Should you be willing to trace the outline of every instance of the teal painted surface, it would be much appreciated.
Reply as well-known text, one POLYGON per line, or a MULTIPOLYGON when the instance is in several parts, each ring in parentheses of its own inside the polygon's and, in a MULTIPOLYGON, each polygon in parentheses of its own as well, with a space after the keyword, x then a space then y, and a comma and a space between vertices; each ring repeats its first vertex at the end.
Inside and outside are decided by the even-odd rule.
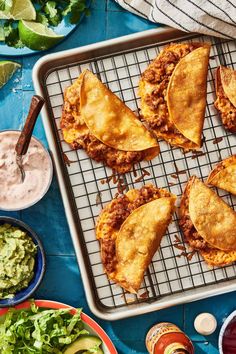
MULTIPOLYGON (((47 271, 42 284, 36 294, 37 298, 57 300, 76 306, 82 306, 85 312, 90 313, 85 299, 85 295, 71 240, 57 183, 55 177, 51 187, 44 199, 33 207, 25 211, 12 213, 1 213, 1 215, 10 215, 20 218, 30 225, 40 236, 46 249, 47 259, 47 271)), ((120 354, 137 354, 146 353, 144 343, 145 334, 150 327, 157 322, 164 321, 170 321, 175 323, 185 330, 195 343, 196 354, 206 353, 211 354, 217 354, 217 338, 218 332, 209 338, 205 338, 197 334, 193 327, 193 321, 196 315, 203 311, 210 311, 216 316, 220 326, 227 315, 236 308, 236 292, 192 303, 171 308, 145 315, 114 322, 97 320, 108 333, 114 342, 120 354)), ((50 51, 53 52, 71 48, 152 28, 157 26, 124 11, 111 0, 95 0, 93 4, 91 14, 70 37, 55 49, 50 51)), ((31 76, 32 66, 40 58, 40 54, 18 59, 18 62, 22 63, 22 68, 14 77, 0 92, 0 129, 7 129, 12 128, 17 129, 21 127, 25 119, 31 97, 34 93, 31 76)), ((35 129, 35 135, 46 144, 47 144, 41 121, 39 120, 35 129)))

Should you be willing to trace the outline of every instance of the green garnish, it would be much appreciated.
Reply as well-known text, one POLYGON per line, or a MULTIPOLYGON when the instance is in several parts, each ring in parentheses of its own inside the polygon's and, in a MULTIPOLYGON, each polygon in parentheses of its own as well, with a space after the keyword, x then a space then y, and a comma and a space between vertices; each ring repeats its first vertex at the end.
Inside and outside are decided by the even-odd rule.
POLYGON ((39 309, 33 301, 29 310, 17 310, 10 308, 6 315, 3 323, 0 323, 0 354, 25 354, 31 353, 38 354, 51 353, 60 354, 64 352, 65 348, 76 340, 82 335, 88 334, 84 327, 81 317, 81 308, 74 315, 70 314, 70 309, 61 309, 57 310, 49 309, 39 309))
POLYGON ((24 45, 20 39, 18 28, 19 20, 33 20, 44 25, 45 26, 56 27, 60 24, 64 17, 67 17, 69 23, 74 24, 78 23, 82 14, 89 15, 89 10, 87 7, 87 0, 59 0, 55 1, 39 0, 23 0, 0 0, 0 23, 1 21, 0 27, 4 27, 1 33, 1 39, 9 46, 17 48, 23 47, 24 45))
MULTIPOLYGON (((14 227, 8 224, 0 225, 0 299, 13 298, 15 293, 27 287, 34 275, 35 256, 37 252, 37 247, 32 240, 33 239, 17 227, 14 227)), ((13 65, 13 69, 19 67, 19 64, 5 61, 5 66, 9 66, 9 70, 13 65)))

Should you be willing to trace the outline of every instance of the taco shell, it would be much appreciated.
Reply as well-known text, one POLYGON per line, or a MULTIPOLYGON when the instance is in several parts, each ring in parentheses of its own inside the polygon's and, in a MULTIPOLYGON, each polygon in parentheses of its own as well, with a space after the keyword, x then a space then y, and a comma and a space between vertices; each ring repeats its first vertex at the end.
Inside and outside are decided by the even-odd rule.
POLYGON ((156 140, 148 130, 128 107, 96 78, 97 77, 86 69, 73 83, 71 86, 67 87, 64 93, 64 102, 60 124, 64 140, 71 145, 72 149, 84 149, 90 158, 98 162, 102 162, 119 173, 125 173, 131 170, 135 164, 143 160, 147 161, 153 159, 160 151, 159 146, 156 140))
POLYGON ((81 114, 87 126, 94 136, 105 144, 116 149, 126 151, 140 151, 156 147, 158 146, 157 141, 138 119, 132 111, 114 94, 93 74, 90 71, 86 70, 83 74, 80 96, 80 106, 81 114))
POLYGON ((226 95, 235 108, 236 108, 236 71, 231 69, 231 68, 226 67, 222 66, 220 68, 221 83, 222 82, 223 89, 226 95))
POLYGON ((228 251, 236 250, 236 212, 231 209, 220 197, 203 183, 196 178, 191 186, 189 198, 189 211, 190 217, 197 231, 209 245, 221 250, 228 251))
POLYGON ((171 76, 167 91, 167 103, 171 121, 172 121, 180 133, 198 146, 201 147, 201 137, 205 115, 206 101, 206 91, 207 75, 209 56, 210 46, 198 48, 191 52, 180 60, 171 76))
POLYGON ((197 42, 190 43, 174 43, 164 48, 144 72, 139 84, 139 93, 141 97, 141 113, 146 121, 157 136, 164 139, 172 145, 181 147, 186 150, 195 150, 201 148, 201 137, 205 115, 206 99, 207 74, 210 48, 210 44, 197 42))
POLYGON ((181 199, 180 208, 180 218, 179 223, 184 235, 185 240, 193 250, 197 250, 208 264, 212 266, 223 266, 236 261, 236 212, 232 209, 215 193, 196 177, 192 176, 187 184, 181 199))
POLYGON ((233 133, 236 133, 236 75, 236 71, 224 66, 219 66, 216 70, 215 79, 216 95, 216 99, 214 105, 220 113, 222 122, 225 128, 226 129, 233 133))
POLYGON ((229 192, 235 195, 236 195, 236 155, 233 155, 218 163, 214 169, 213 169, 208 177, 207 182, 210 185, 220 188, 229 192))
POLYGON ((112 200, 103 210, 99 217, 96 227, 96 235, 101 244, 101 256, 105 271, 109 278, 131 293, 137 293, 143 279, 144 274, 160 244, 162 238, 171 220, 175 207, 175 203, 176 197, 163 189, 159 189, 151 185, 147 185, 138 190, 133 189, 129 191, 124 195, 112 200))
POLYGON ((136 293, 140 287, 144 274, 160 244, 163 236, 171 219, 175 200, 172 198, 160 198, 146 204, 132 212, 122 225, 116 240, 116 248, 117 266, 116 270, 112 276, 112 279, 128 291, 132 293, 136 293))

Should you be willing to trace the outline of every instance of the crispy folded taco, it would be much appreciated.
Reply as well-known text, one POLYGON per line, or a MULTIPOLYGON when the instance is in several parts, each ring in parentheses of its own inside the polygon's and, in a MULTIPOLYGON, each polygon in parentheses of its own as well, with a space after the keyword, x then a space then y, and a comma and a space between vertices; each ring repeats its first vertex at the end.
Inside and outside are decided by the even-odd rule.
POLYGON ((157 136, 163 138, 171 144, 184 148, 186 150, 193 149, 197 149, 201 147, 201 137, 205 115, 207 74, 210 48, 208 43, 188 43, 172 44, 163 49, 158 56, 149 66, 143 74, 139 84, 139 93, 141 97, 141 111, 144 119, 153 130, 157 136))
POLYGON ((99 217, 96 227, 96 235, 101 245, 101 256, 105 271, 110 279, 117 283, 126 290, 132 293, 137 293, 143 279, 144 274, 160 244, 162 238, 171 220, 175 208, 174 206, 176 197, 163 189, 159 189, 151 185, 147 185, 138 190, 133 189, 109 203, 103 210, 99 217))
POLYGON ((159 147, 157 141, 129 108, 115 95, 93 74, 86 69, 73 84, 66 89, 64 96, 64 103, 61 124, 64 140, 68 143, 75 149, 83 148, 91 158, 99 162, 102 161, 108 166, 121 173, 131 170, 134 164, 142 160, 149 160, 156 156, 159 152, 159 147))
POLYGON ((210 185, 212 185, 227 191, 235 195, 236 195, 236 155, 232 155, 224 160, 217 164, 215 168, 213 169, 208 177, 207 182, 210 185))
POLYGON ((222 66, 217 67, 215 80, 216 92, 217 99, 214 103, 215 107, 220 111, 222 122, 225 128, 233 133, 236 133, 236 71, 226 67, 222 66))
POLYGON ((215 193, 197 178, 195 177, 191 177, 187 185, 183 194, 180 206, 180 225, 183 231, 186 241, 193 250, 198 250, 207 263, 211 265, 220 266, 236 261, 236 212, 232 209, 215 193))

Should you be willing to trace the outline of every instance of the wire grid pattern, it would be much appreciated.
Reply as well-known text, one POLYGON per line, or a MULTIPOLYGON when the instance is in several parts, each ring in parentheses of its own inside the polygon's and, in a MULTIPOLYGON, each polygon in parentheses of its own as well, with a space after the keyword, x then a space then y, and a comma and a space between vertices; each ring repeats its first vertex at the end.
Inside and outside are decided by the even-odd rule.
MULTIPOLYGON (((111 309, 136 303, 153 301, 172 294, 194 289, 203 294, 205 285, 214 284, 236 278, 236 266, 232 265, 221 268, 209 268, 196 252, 191 258, 180 253, 190 252, 183 240, 178 224, 178 216, 176 212, 173 221, 169 226, 167 234, 163 237, 160 248, 155 255, 146 273, 141 287, 137 295, 128 294, 120 287, 109 280, 105 274, 101 263, 99 243, 96 239, 94 228, 98 216, 102 209, 117 194, 117 186, 110 177, 113 171, 90 159, 83 150, 72 151, 70 146, 64 142, 60 126, 60 122, 63 100, 63 92, 78 76, 83 70, 87 68, 93 72, 117 95, 135 112, 139 112, 140 100, 137 93, 139 80, 142 73, 163 48, 164 44, 111 55, 106 57, 94 59, 67 66, 55 68, 48 76, 46 80, 46 90, 55 128, 55 135, 65 162, 65 154, 70 164, 64 162, 64 167, 67 172, 77 209, 76 214, 82 229, 82 237, 86 245, 86 251, 92 278, 91 282, 98 302, 105 308, 111 309)), ((172 148, 165 141, 160 141, 161 154, 149 162, 142 162, 136 165, 136 175, 132 172, 128 173, 123 176, 127 190, 131 188, 140 188, 143 184, 152 183, 159 187, 168 189, 177 196, 181 196, 186 183, 191 175, 196 175, 202 180, 206 179, 211 169, 221 160, 236 152, 236 137, 223 129, 219 115, 213 105, 215 97, 214 79, 215 69, 220 65, 226 65, 236 70, 236 43, 232 41, 227 41, 202 36, 188 40, 212 42, 212 46, 208 72, 206 117, 204 125, 204 143, 200 155, 193 152, 184 153, 178 148, 172 148), (143 177, 141 181, 136 182, 137 177, 142 174, 143 168, 151 174, 143 177)), ((233 209, 236 204, 236 198, 220 189, 216 191, 233 209)))

